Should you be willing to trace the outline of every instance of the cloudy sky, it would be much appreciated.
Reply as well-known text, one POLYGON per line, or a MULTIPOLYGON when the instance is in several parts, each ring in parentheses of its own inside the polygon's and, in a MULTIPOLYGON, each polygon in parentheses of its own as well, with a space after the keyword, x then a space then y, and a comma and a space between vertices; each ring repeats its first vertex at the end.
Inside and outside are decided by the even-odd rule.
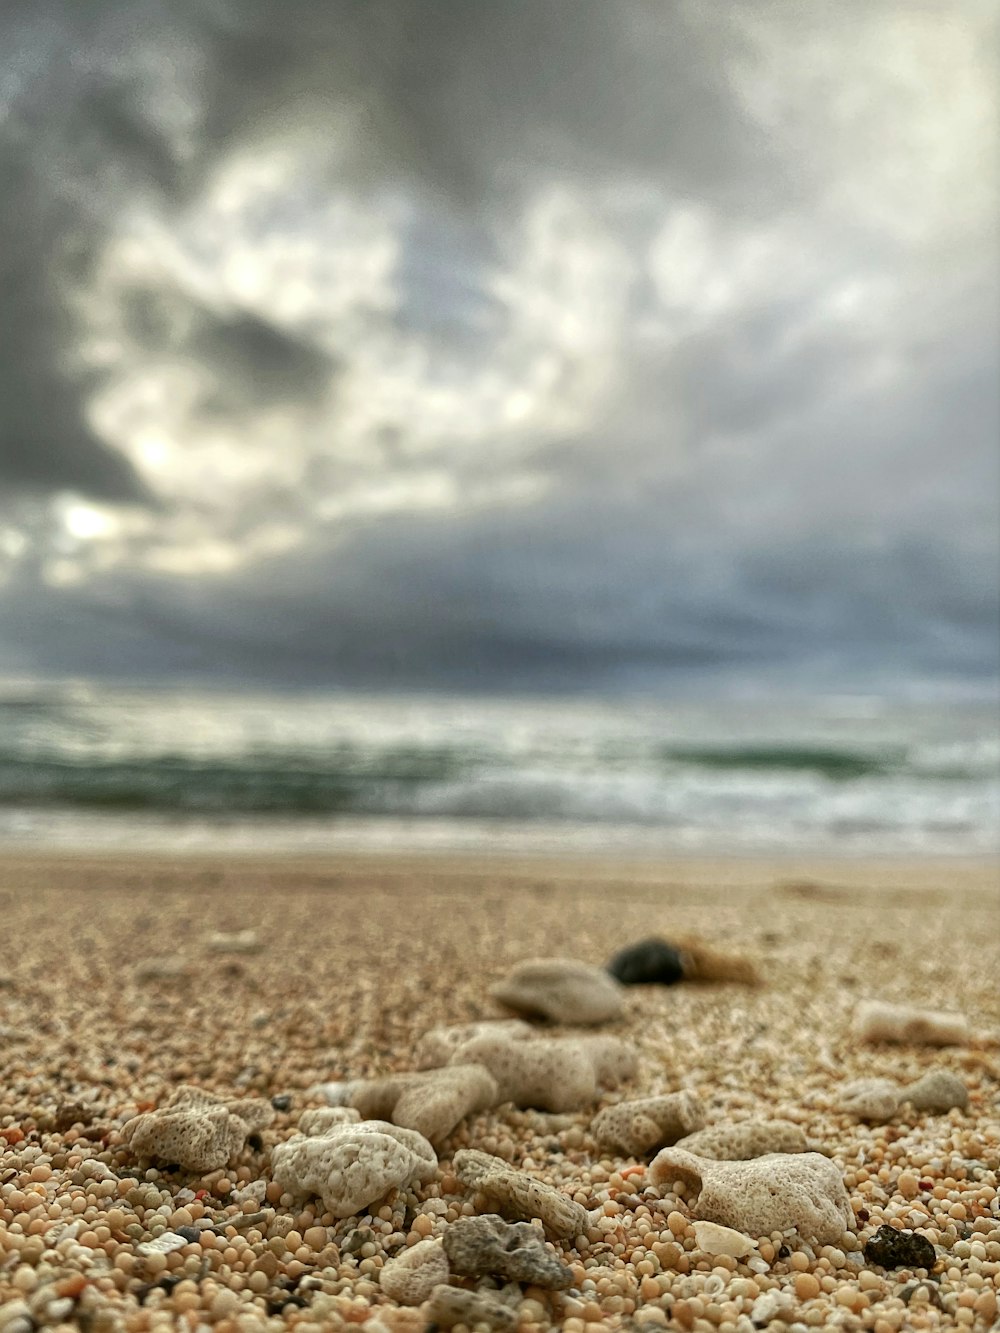
POLYGON ((405 688, 666 688, 691 682, 977 688, 997 673, 999 331, 997 29, 994 0, 719 0, 5 0, 0 34, 0 676, 197 677, 241 682, 405 688))

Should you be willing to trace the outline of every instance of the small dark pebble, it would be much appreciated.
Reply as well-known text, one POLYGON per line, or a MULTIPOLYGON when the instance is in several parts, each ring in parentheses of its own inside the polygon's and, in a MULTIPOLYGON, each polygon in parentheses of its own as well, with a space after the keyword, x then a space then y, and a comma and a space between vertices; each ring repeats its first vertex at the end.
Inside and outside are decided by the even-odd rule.
POLYGON ((289 1309, 305 1309, 308 1303, 304 1297, 296 1294, 289 1294, 266 1302, 269 1315, 278 1315, 289 1309))
POLYGON ((183 1238, 190 1243, 198 1242, 202 1233, 198 1228, 186 1226, 175 1227, 175 1233, 183 1238))
POLYGON ((342 1252, 346 1254, 356 1254, 367 1243, 372 1242, 375 1238, 373 1232, 366 1228, 360 1228, 351 1231, 345 1238, 342 1247, 342 1252))
POLYGON ((661 937, 650 937, 620 951, 606 964, 606 970, 624 985, 647 984, 671 985, 683 980, 684 976, 681 953, 672 945, 661 937))
POLYGON ((290 1094, 275 1095, 271 1099, 271 1105, 274 1110, 280 1112, 286 1112, 290 1110, 292 1103, 292 1099, 290 1094))
POLYGON ((785 1259, 789 1257, 791 1253, 790 1248, 786 1245, 783 1244, 779 1249, 777 1256, 778 1259, 785 1259))
POLYGON ((902 1231, 883 1224, 864 1246, 864 1257, 867 1263, 887 1268, 919 1268, 930 1270, 935 1266, 937 1256, 934 1246, 925 1236, 913 1231, 902 1231))

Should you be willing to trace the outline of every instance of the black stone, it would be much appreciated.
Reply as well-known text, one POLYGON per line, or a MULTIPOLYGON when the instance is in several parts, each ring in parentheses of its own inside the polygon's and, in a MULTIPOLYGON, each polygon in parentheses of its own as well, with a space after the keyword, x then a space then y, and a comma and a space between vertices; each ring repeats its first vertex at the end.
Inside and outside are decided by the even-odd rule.
POLYGON ((199 1229, 188 1226, 175 1227, 175 1233, 183 1238, 190 1243, 198 1242, 202 1233, 199 1229))
POLYGON ((885 1268, 907 1268, 931 1270, 935 1265, 937 1257, 935 1247, 924 1235, 911 1231, 901 1231, 883 1224, 864 1246, 864 1257, 867 1263, 885 1268))
POLYGON ((282 1112, 286 1112, 291 1109, 292 1097, 288 1094, 281 1094, 271 1097, 271 1103, 272 1107, 275 1111, 282 1112))
POLYGON ((673 985, 684 979, 681 952, 667 941, 659 937, 650 937, 624 949, 614 956, 606 966, 606 970, 624 985, 647 984, 673 985))

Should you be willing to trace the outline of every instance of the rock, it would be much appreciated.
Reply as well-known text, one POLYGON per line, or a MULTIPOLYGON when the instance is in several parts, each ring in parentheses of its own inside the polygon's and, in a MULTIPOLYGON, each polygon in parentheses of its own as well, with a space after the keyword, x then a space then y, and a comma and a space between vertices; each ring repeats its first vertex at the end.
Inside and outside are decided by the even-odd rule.
POLYGON ((379 1118, 415 1130, 433 1143, 438 1143, 449 1135, 459 1122, 468 1115, 492 1107, 498 1101, 498 1086, 486 1068, 479 1064, 465 1063, 428 1071, 388 1076, 380 1079, 353 1082, 344 1086, 344 1102, 359 1111, 364 1118, 379 1118))
POLYGON ((615 955, 606 965, 606 970, 619 982, 624 985, 651 984, 672 985, 684 979, 682 956, 677 948, 662 938, 653 936, 627 947, 615 955))
POLYGON ((267 1126, 273 1119, 273 1111, 267 1102, 249 1099, 226 1102, 196 1087, 182 1084, 160 1109, 135 1116, 122 1126, 121 1135, 136 1156, 176 1165, 187 1171, 202 1173, 224 1167, 243 1147, 249 1135, 267 1126))
POLYGON ((848 1083, 837 1094, 835 1109, 872 1124, 885 1124, 898 1110, 902 1090, 899 1084, 892 1080, 879 1078, 865 1078, 848 1083))
MULTIPOLYGON (((169 1231, 161 1234, 150 1241, 136 1246, 136 1252, 144 1257, 161 1254, 168 1254, 185 1247, 190 1241, 178 1232, 169 1231)), ((196 1233, 195 1239, 199 1238, 200 1233, 196 1233)))
POLYGON ((431 1296, 434 1288, 442 1283, 447 1283, 450 1275, 449 1262, 439 1237, 419 1242, 388 1261, 379 1273, 379 1281, 382 1291, 391 1299, 403 1305, 420 1305, 431 1296))
POLYGON ((554 1112, 575 1110, 595 1102, 600 1086, 613 1086, 623 1079, 633 1077, 637 1069, 637 1059, 634 1049, 617 1038, 600 1036, 555 1038, 515 1039, 501 1035, 477 1037, 458 1048, 453 1057, 456 1062, 480 1064, 487 1069, 497 1085, 497 1103, 512 1101, 515 1105, 554 1112))
POLYGON ((572 959, 536 958, 518 964, 502 981, 491 987, 490 993, 497 1001, 518 1013, 559 1023, 593 1025, 621 1018, 624 1008, 622 990, 618 983, 601 968, 572 959))
POLYGON ((496 1275, 508 1280, 553 1289, 563 1289, 573 1284, 572 1273, 545 1244, 540 1233, 528 1222, 509 1223, 497 1215, 458 1218, 444 1233, 443 1244, 452 1272, 465 1276, 496 1275))
POLYGON ((137 981, 141 983, 157 980, 176 980, 188 977, 191 971, 190 959, 182 955, 169 955, 145 959, 136 964, 134 974, 137 981))
POLYGON ((964 1045, 971 1039, 967 1019, 962 1013, 922 1009, 866 999, 857 1006, 854 1019, 854 1032, 861 1040, 932 1045, 964 1045))
POLYGON ((590 1123, 590 1132, 599 1144, 629 1155, 638 1156, 663 1146, 676 1142, 678 1138, 700 1128, 704 1123, 704 1107, 696 1095, 688 1091, 680 1091, 673 1094, 624 1102, 601 1110, 590 1123))
POLYGON ((497 1333, 514 1333, 518 1326, 519 1320, 516 1311, 499 1300, 487 1294, 441 1285, 434 1290, 424 1312, 429 1327, 438 1326, 448 1328, 460 1323, 472 1328, 482 1322, 497 1333))
POLYGON ((278 1094, 271 1097, 271 1106, 275 1111, 283 1113, 291 1110, 292 1098, 290 1094, 278 1094))
POLYGON ((329 1212, 340 1219, 360 1212, 392 1189, 432 1179, 437 1170, 437 1158, 429 1142, 414 1131, 381 1121, 375 1120, 352 1124, 334 1124, 320 1136, 296 1137, 274 1148, 271 1155, 272 1177, 287 1192, 300 1199, 316 1194, 329 1212))
POLYGON ((331 1106, 305 1110, 300 1116, 298 1124, 299 1131, 306 1136, 322 1136, 335 1126, 359 1123, 363 1117, 357 1109, 347 1106, 331 1106))
POLYGON ((748 960, 738 955, 730 954, 707 945, 699 939, 688 938, 677 941, 681 953, 685 979, 692 982, 715 983, 731 982, 746 985, 757 985, 761 981, 756 967, 748 960))
POLYGON ((934 1246, 925 1236, 913 1231, 903 1231, 883 1224, 864 1246, 864 1258, 867 1263, 885 1268, 907 1268, 933 1270, 937 1260, 937 1254, 934 1246))
POLYGON ((588 1224, 588 1213, 584 1208, 561 1191, 513 1168, 501 1159, 476 1149, 464 1149, 456 1153, 453 1160, 453 1168, 460 1181, 468 1187, 483 1194, 496 1205, 500 1213, 518 1220, 540 1219, 548 1235, 557 1239, 573 1238, 584 1232, 588 1224))
POLYGON ((965 1110, 969 1104, 969 1095, 965 1084, 955 1075, 945 1069, 935 1069, 927 1073, 921 1078, 902 1089, 900 1100, 910 1103, 916 1110, 942 1114, 954 1108, 965 1110))
POLYGON ((707 1221, 695 1221, 694 1226, 696 1246, 701 1252, 711 1255, 726 1255, 738 1259, 748 1257, 758 1248, 756 1241, 736 1230, 707 1221))
POLYGON ((676 1146, 694 1154, 714 1160, 747 1160, 775 1153, 787 1154, 807 1152, 808 1144, 804 1131, 790 1122, 778 1120, 750 1120, 741 1122, 714 1125, 677 1141, 676 1146))
POLYGON ((420 1070, 436 1068, 450 1063, 464 1045, 481 1037, 492 1037, 497 1036, 511 1040, 533 1037, 536 1030, 529 1024, 519 1019, 498 1019, 432 1029, 419 1040, 415 1054, 415 1065, 420 1070))
POLYGON ((692 1210, 698 1219, 714 1222, 755 1237, 794 1228, 804 1241, 834 1245, 855 1220, 841 1174, 834 1163, 817 1153, 771 1154, 747 1161, 714 1161, 675 1147, 664 1148, 651 1163, 649 1177, 655 1185, 680 1181, 700 1191, 692 1210))
POLYGON ((229 954, 256 954, 262 952, 264 948, 264 944, 254 929, 248 928, 240 931, 231 933, 221 932, 210 933, 206 938, 206 947, 213 952, 229 954))

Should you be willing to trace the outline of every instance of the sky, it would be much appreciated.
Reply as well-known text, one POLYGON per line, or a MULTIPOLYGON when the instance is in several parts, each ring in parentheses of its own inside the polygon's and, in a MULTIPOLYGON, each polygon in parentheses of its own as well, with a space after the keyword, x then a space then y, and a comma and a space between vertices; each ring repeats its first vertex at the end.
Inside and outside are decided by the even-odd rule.
POLYGON ((0 30, 0 677, 216 681, 249 686, 470 690, 873 689, 988 690, 998 673, 1000 354, 999 26, 994 0, 737 0, 87 0, 5 0, 0 30))

